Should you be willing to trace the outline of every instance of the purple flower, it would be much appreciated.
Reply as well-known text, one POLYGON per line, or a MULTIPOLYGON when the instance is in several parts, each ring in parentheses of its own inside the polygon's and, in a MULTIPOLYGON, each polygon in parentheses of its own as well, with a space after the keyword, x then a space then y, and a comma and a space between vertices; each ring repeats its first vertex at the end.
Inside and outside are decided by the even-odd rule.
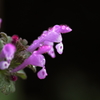
POLYGON ((25 59, 23 63, 11 71, 12 72, 16 72, 24 68, 29 65, 38 66, 43 68, 37 73, 38 78, 43 79, 47 76, 47 73, 45 67, 45 61, 46 63, 44 56, 41 54, 47 53, 53 58, 55 58, 55 54, 53 46, 54 46, 54 43, 58 43, 55 47, 58 53, 61 54, 63 53, 63 46, 61 33, 67 33, 72 31, 72 30, 69 26, 65 25, 57 25, 53 26, 54 27, 48 29, 48 30, 43 31, 42 35, 35 40, 33 42, 27 49, 27 51, 32 53, 32 55, 26 59, 25 59))
POLYGON ((55 54, 54 49, 53 47, 54 43, 49 41, 44 41, 42 45, 47 45, 51 46, 50 50, 47 52, 48 54, 49 55, 53 58, 55 58, 55 54))
POLYGON ((72 30, 69 26, 65 25, 56 25, 53 27, 48 29, 48 31, 43 31, 42 35, 36 40, 34 41, 33 42, 27 49, 27 51, 32 52, 42 44, 44 43, 44 41, 54 42, 58 43, 62 41, 62 38, 61 33, 67 33, 72 31, 72 30))
POLYGON ((0 53, 0 59, 2 59, 6 58, 7 61, 11 61, 13 59, 14 55, 15 51, 16 53, 16 48, 13 44, 9 43, 7 45, 6 43, 0 53))
POLYGON ((62 33, 68 33, 72 31, 72 30, 69 26, 65 25, 56 25, 52 28, 57 32, 62 33))
POLYGON ((43 55, 41 54, 39 54, 35 52, 33 52, 31 56, 24 60, 24 62, 20 65, 16 67, 16 68, 12 70, 12 72, 16 72, 20 70, 25 68, 26 66, 31 65, 42 67, 44 67, 45 63, 45 59, 43 55))
POLYGON ((42 68, 37 74, 38 78, 41 79, 45 79, 48 74, 47 73, 45 68, 42 68))
POLYGON ((9 43, 5 45, 4 46, 0 53, 0 61, 1 59, 0 64, 0 69, 4 70, 8 68, 12 59, 13 59, 14 55, 14 54, 16 51, 16 50, 15 46, 9 43), (5 60, 5 57, 7 61, 3 61, 5 60))
POLYGON ((6 61, 0 61, 0 69, 3 70, 4 70, 8 68, 10 64, 6 61))
POLYGON ((57 43, 62 41, 62 37, 60 33, 58 33, 55 30, 52 29, 51 30, 49 29, 49 31, 46 32, 44 31, 40 38, 43 39, 44 41, 57 42, 57 43), (43 39, 44 38, 44 39, 43 39))

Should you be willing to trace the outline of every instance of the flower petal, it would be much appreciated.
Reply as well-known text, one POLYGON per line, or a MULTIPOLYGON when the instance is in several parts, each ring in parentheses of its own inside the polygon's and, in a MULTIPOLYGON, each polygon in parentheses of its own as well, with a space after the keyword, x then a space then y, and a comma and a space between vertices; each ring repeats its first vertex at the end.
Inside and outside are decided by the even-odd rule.
POLYGON ((58 53, 61 54, 63 53, 63 43, 61 42, 57 44, 56 47, 55 47, 58 53))
POLYGON ((51 28, 49 28, 49 32, 51 30, 56 32, 59 33, 67 33, 72 31, 72 30, 69 26, 65 25, 55 25, 51 28))
POLYGON ((46 61, 45 60, 44 56, 42 54, 38 54, 33 52, 33 54, 31 56, 24 60, 24 62, 20 65, 11 71, 14 72, 19 71, 20 70, 28 66, 28 65, 32 65, 42 67, 44 67, 46 61))
POLYGON ((0 69, 3 70, 7 69, 8 68, 10 64, 6 61, 1 61, 0 64, 0 69))
POLYGON ((44 39, 45 41, 50 41, 50 42, 61 42, 62 41, 62 37, 60 33, 57 33, 57 32, 51 29, 51 30, 49 30, 48 32, 45 33, 43 32, 43 34, 41 35, 41 37, 40 37, 42 39, 44 37, 45 39, 44 39), (45 36, 45 37, 44 36, 45 36))
POLYGON ((53 46, 48 52, 49 55, 53 58, 55 58, 55 54, 53 46))
POLYGON ((43 45, 48 45, 53 46, 54 44, 54 43, 49 41, 45 41, 44 40, 43 45))
POLYGON ((47 73, 45 68, 42 68, 37 74, 38 78, 41 79, 45 79, 48 74, 47 73))
POLYGON ((48 32, 47 30, 43 31, 42 35, 40 37, 39 36, 37 40, 33 41, 33 42, 27 49, 27 51, 32 52, 41 45, 44 41, 57 42, 57 43, 62 41, 62 38, 61 33, 67 33, 72 31, 72 30, 69 26, 65 25, 57 25, 53 26, 53 27, 48 29, 48 32))
POLYGON ((9 61, 11 61, 13 59, 14 55, 15 51, 16 53, 16 48, 13 44, 9 43, 7 44, 5 44, 0 54, 0 58, 3 58, 1 59, 5 58, 9 61))
POLYGON ((60 27, 61 27, 59 31, 61 32, 59 33, 68 33, 72 31, 72 30, 69 26, 65 25, 60 25, 60 27))
POLYGON ((46 45, 39 47, 39 48, 36 52, 36 53, 41 54, 48 52, 51 48, 51 46, 47 45, 46 45))

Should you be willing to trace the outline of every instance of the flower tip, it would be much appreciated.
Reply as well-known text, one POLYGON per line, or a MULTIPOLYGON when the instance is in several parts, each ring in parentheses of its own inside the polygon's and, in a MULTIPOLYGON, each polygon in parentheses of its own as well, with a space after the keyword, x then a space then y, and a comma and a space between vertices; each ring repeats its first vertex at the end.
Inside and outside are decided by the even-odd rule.
POLYGON ((69 26, 68 29, 70 33, 72 30, 69 26))
POLYGON ((45 68, 42 68, 37 74, 38 78, 41 79, 45 79, 48 74, 47 73, 45 68))
POLYGON ((68 33, 72 31, 72 30, 69 26, 65 25, 60 25, 61 29, 61 33, 68 33))

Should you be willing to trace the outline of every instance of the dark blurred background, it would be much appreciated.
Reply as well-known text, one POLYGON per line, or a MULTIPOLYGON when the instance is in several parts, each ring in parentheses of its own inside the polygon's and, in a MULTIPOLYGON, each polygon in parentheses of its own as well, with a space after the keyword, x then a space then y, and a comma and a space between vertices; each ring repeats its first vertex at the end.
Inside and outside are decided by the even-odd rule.
MULTIPOLYGON (((45 80, 41 80, 37 78, 36 74, 34 74, 31 70, 27 69, 25 69, 26 72, 28 76, 28 79, 23 81, 24 80, 18 79, 20 80, 16 84, 17 89, 15 93, 13 93, 14 97, 21 98, 24 100, 100 100, 100 73, 99 69, 100 63, 100 52, 99 21, 100 15, 99 10, 99 6, 97 2, 82 1, 82 0, 79 1, 73 0, 50 1, 40 0, 42 1, 36 0, 0 0, 0 17, 3 18, 2 29, 1 27, 0 31, 4 31, 6 33, 11 36, 14 34, 16 34, 23 38, 27 39, 29 42, 29 44, 40 35, 41 35, 42 31, 47 29, 52 26, 56 24, 66 24, 70 26, 73 30, 72 32, 63 35, 64 51, 64 52, 61 56, 56 53, 56 57, 57 58, 53 59, 47 55, 45 55, 47 62, 46 61, 46 66, 48 74, 48 76, 45 80)), ((0 100, 4 100, 5 99, 0 99, 0 100)))

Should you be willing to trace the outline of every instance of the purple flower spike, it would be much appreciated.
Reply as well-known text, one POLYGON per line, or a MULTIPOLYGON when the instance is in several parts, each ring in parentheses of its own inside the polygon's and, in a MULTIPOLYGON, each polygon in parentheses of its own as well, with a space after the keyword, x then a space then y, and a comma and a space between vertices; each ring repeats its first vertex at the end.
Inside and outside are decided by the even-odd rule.
POLYGON ((45 63, 45 59, 43 55, 42 54, 38 54, 34 52, 33 53, 31 56, 24 60, 24 62, 20 65, 11 71, 14 72, 18 71, 24 68, 29 65, 39 66, 40 67, 44 67, 45 63))
POLYGON ((41 79, 45 79, 48 74, 47 73, 45 68, 42 68, 37 74, 38 78, 41 79))
POLYGON ((6 61, 1 61, 0 64, 0 69, 3 70, 7 69, 8 68, 10 64, 6 61))
POLYGON ((61 42, 57 44, 56 47, 55 47, 58 53, 61 54, 63 53, 63 43, 61 42))
POLYGON ((1 58, 6 58, 8 60, 6 61, 11 61, 13 59, 14 55, 15 51, 16 53, 16 48, 13 44, 7 43, 9 44, 5 44, 0 54, 0 58, 3 59, 1 58))

